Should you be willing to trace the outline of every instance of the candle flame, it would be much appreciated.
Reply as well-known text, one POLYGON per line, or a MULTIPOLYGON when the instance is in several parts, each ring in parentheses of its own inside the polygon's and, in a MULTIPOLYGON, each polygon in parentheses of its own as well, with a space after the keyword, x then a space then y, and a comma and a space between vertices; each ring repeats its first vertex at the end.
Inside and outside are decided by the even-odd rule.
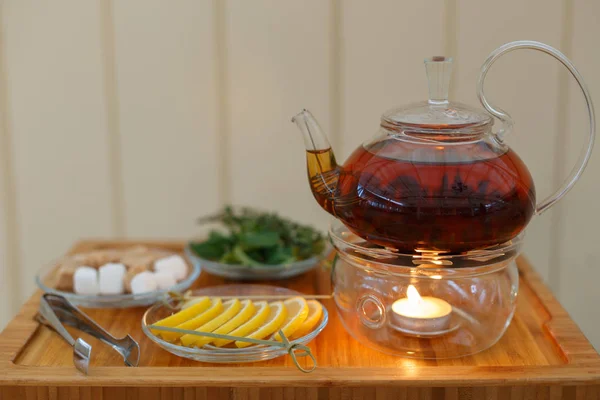
POLYGON ((408 300, 411 305, 419 305, 422 301, 422 299, 418 291, 415 287, 414 285, 409 285, 407 289, 407 296, 408 300))

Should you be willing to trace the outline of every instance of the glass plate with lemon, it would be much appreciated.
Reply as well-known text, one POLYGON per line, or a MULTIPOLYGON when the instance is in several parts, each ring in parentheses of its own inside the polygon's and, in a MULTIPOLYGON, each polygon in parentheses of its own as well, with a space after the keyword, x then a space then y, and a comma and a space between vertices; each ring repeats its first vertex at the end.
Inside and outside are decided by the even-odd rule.
POLYGON ((252 362, 266 360, 288 354, 288 350, 283 346, 250 343, 245 341, 194 335, 154 329, 150 326, 173 328, 190 331, 208 332, 218 335, 273 341, 281 341, 278 333, 282 331, 291 344, 305 345, 317 336, 327 325, 328 315, 326 308, 316 300, 306 299, 301 293, 281 287, 243 284, 244 285, 227 285, 200 289, 192 292, 190 299, 182 303, 179 308, 174 310, 166 304, 159 303, 147 310, 142 319, 142 329, 149 338, 163 348, 175 355, 203 362, 230 363, 252 362))

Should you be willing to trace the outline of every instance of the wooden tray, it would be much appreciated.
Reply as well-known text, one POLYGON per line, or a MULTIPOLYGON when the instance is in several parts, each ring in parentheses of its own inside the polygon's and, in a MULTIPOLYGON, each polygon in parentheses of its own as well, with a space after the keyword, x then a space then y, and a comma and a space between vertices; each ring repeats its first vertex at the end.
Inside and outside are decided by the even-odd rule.
MULTIPOLYGON (((106 310, 85 310, 90 316, 116 336, 131 334, 141 345, 140 368, 124 368, 122 358, 106 346, 85 335, 84 339, 94 346, 89 376, 81 375, 72 365, 72 349, 56 334, 33 320, 38 307, 39 293, 33 295, 0 336, 0 394, 22 399, 66 397, 77 398, 135 399, 166 398, 214 399, 221 398, 263 398, 268 394, 271 399, 316 398, 403 398, 417 395, 423 398, 476 398, 480 395, 498 399, 539 397, 544 398, 597 398, 600 381, 600 357, 526 261, 522 258, 519 263, 521 278, 517 312, 511 325, 501 340, 489 350, 464 358, 435 361, 405 359, 380 353, 363 346, 347 334, 337 316, 332 301, 323 301, 330 313, 330 324, 310 345, 317 357, 318 369, 307 375, 295 369, 288 356, 259 363, 228 365, 200 363, 174 356, 155 345, 141 331, 140 322, 144 309, 106 310)), ((267 283, 291 288, 307 294, 331 294, 328 271, 317 269, 295 279, 267 283)), ((135 244, 130 242, 89 241, 77 244, 71 252, 135 244)), ((194 287, 227 284, 224 279, 203 273, 194 287)), ((144 244, 182 251, 182 243, 144 242, 144 244)))

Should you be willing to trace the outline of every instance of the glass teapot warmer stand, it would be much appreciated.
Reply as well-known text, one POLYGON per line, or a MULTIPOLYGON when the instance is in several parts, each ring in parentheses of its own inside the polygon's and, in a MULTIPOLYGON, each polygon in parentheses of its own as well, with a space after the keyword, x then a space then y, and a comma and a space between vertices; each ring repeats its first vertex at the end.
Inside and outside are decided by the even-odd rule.
POLYGON ((515 311, 518 286, 518 273, 516 261, 523 243, 523 234, 504 244, 481 250, 452 255, 429 251, 418 254, 399 254, 389 249, 375 248, 351 232, 338 221, 334 221, 330 230, 330 238, 337 251, 332 270, 332 283, 337 311, 346 330, 359 342, 382 352, 411 358, 440 359, 467 356, 484 350, 496 343, 508 327, 515 311))

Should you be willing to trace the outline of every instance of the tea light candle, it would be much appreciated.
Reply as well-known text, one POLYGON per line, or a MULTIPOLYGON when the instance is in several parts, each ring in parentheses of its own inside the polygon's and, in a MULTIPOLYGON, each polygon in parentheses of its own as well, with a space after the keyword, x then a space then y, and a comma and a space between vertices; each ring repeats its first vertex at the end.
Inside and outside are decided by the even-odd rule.
POLYGON ((443 331, 449 329, 450 318, 452 311, 451 305, 447 302, 439 298, 426 296, 422 297, 413 285, 409 285, 407 289, 407 297, 398 300, 393 303, 391 317, 395 326, 400 330, 404 330, 413 333, 431 333, 443 331))

